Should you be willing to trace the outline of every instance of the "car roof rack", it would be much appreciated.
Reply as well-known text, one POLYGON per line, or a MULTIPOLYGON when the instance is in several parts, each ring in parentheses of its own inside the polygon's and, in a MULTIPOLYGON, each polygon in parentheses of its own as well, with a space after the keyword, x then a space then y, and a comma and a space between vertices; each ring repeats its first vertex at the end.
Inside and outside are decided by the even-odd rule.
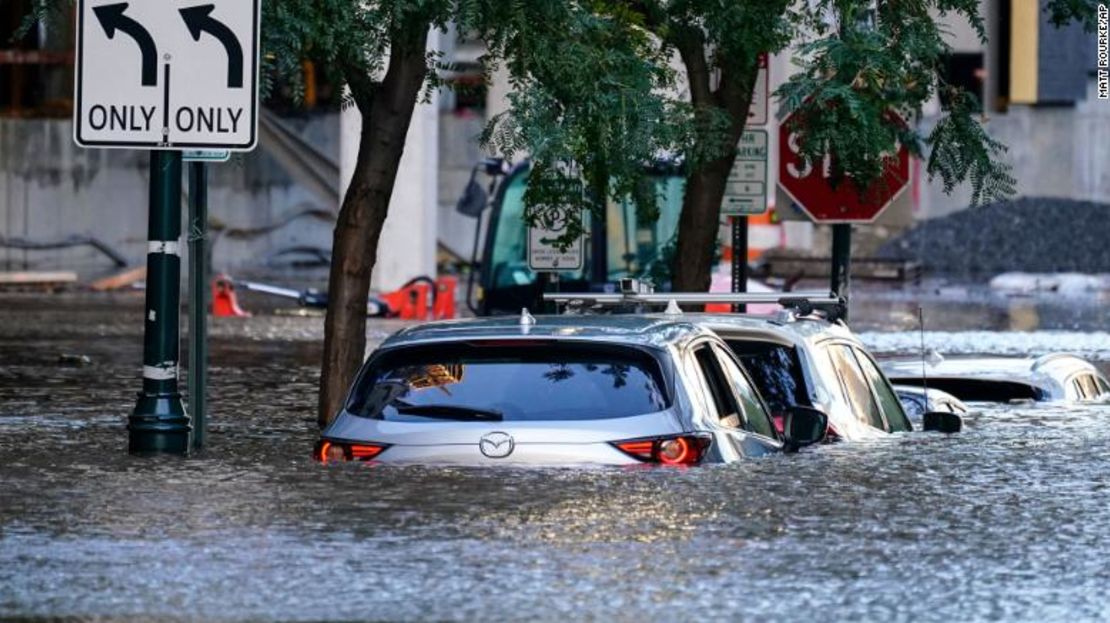
POLYGON ((615 312, 628 311, 640 313, 653 307, 666 307, 666 313, 681 313, 678 305, 730 304, 777 304, 799 316, 807 316, 818 311, 832 323, 844 317, 846 306, 842 298, 826 291, 809 291, 758 293, 653 292, 650 286, 634 279, 621 279, 619 292, 544 293, 542 299, 567 306, 567 312, 615 312))

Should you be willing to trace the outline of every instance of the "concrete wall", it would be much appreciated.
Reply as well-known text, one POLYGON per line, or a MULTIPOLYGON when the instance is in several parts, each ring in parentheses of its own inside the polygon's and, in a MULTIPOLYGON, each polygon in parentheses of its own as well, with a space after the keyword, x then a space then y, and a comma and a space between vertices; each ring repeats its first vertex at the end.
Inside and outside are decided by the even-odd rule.
MULTIPOLYGON (((0 235, 40 241, 56 240, 73 235, 93 236, 116 249, 133 265, 145 263, 147 218, 148 154, 135 150, 84 150, 73 144, 71 122, 59 120, 0 119, 0 235)), ((312 194, 295 184, 261 149, 232 159, 229 163, 210 165, 209 209, 213 225, 248 230, 279 223, 306 209, 334 211, 334 206, 325 206, 312 194)), ((301 217, 270 233, 236 238, 223 236, 214 244, 214 267, 218 270, 233 270, 266 266, 271 254, 294 245, 330 248, 332 224, 327 218, 301 217)), ((60 268, 78 271, 82 277, 92 277, 116 270, 107 258, 86 248, 56 251, 23 251, 0 248, 0 270, 60 268)), ((306 120, 290 120, 305 136, 323 149, 334 149, 338 125, 333 114, 306 120)))
MULTIPOLYGON (((1110 197, 1110 106, 1094 97, 1092 80, 1085 100, 1073 106, 1011 106, 1007 113, 992 113, 987 124, 989 133, 1009 147, 1008 157, 1014 168, 1018 195, 1068 198, 1104 202, 1110 197)), ((919 217, 930 218, 942 216, 967 207, 970 194, 970 188, 959 188, 951 195, 944 194, 939 182, 926 184, 919 217)))
MULTIPOLYGON (((476 163, 486 155, 479 147, 477 139, 485 125, 485 117, 474 114, 457 114, 453 112, 440 112, 439 150, 440 154, 438 185, 438 205, 437 222, 439 243, 447 251, 469 262, 472 251, 476 219, 458 214, 454 208, 470 177, 471 172, 476 163)), ((484 185, 488 179, 479 174, 478 181, 484 185)))

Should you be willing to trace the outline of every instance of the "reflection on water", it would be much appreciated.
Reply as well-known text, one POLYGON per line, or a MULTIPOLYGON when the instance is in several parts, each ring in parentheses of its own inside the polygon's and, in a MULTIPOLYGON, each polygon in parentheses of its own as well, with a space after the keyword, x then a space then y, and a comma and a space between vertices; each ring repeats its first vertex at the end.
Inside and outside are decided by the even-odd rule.
MULTIPOLYGON (((1110 407, 1020 406, 982 409, 957 437, 911 434, 716 467, 689 469, 495 470, 347 465, 322 468, 308 459, 315 432, 315 344, 234 337, 314 331, 316 319, 251 319, 242 325, 223 325, 213 347, 211 450, 189 460, 128 458, 123 423, 136 389, 140 337, 112 309, 33 313, 16 306, 0 313, 0 616, 101 615, 211 619, 645 619, 740 616, 755 619, 1107 619, 1110 605, 1102 595, 1110 574, 1110 531, 1104 519, 1110 500, 1110 429, 1105 424, 1110 407), (88 353, 92 366, 60 367, 60 352, 88 353)), ((1038 334, 990 337, 968 351, 1024 343, 1038 334)), ((891 350, 917 346, 907 338, 890 337, 891 350)))

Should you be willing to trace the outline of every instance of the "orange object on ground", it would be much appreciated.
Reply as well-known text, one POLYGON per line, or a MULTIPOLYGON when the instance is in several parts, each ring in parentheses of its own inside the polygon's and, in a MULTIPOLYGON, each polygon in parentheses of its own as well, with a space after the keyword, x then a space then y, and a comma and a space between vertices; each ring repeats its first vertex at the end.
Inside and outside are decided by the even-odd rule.
POLYGON ((435 285, 436 289, 434 298, 433 309, 433 315, 436 320, 455 319, 455 300, 458 278, 450 274, 436 279, 435 285))
POLYGON ((124 271, 95 281, 89 284, 89 288, 94 291, 107 291, 120 289, 130 286, 139 281, 146 280, 146 266, 141 266, 124 271))
POLYGON ((428 298, 431 291, 429 284, 420 281, 414 281, 393 292, 378 295, 389 307, 391 311, 390 316, 403 319, 414 320, 427 320, 428 308, 428 298))
POLYGON ((228 276, 221 274, 214 278, 212 284, 212 299, 211 312, 214 317, 251 317, 250 313, 242 309, 238 302, 234 285, 228 276))
POLYGON ((451 319, 455 317, 455 295, 457 284, 457 278, 453 276, 443 276, 434 281, 427 277, 417 277, 398 290, 378 295, 378 298, 387 304, 390 310, 389 316, 409 320, 428 320, 451 319))

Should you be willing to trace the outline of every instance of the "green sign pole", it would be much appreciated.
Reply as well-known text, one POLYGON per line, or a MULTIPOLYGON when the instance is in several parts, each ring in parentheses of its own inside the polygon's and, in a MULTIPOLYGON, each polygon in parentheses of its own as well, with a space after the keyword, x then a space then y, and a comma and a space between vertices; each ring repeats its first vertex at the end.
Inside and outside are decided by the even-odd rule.
MULTIPOLYGON (((731 269, 731 292, 736 293, 747 293, 748 266, 747 262, 748 250, 748 215, 736 215, 731 217, 732 250, 731 269)), ((733 304, 733 313, 746 313, 747 307, 744 303, 733 304)))
POLYGON ((151 151, 150 162, 150 199, 144 333, 143 384, 135 408, 129 418, 129 452, 136 454, 172 453, 188 454, 190 426, 178 387, 178 374, 181 258, 180 260, 182 159, 180 151, 151 151))
POLYGON ((843 298, 846 308, 844 319, 848 318, 847 309, 850 293, 851 223, 840 223, 832 225, 833 240, 832 245, 832 259, 830 288, 834 294, 843 298))
POLYGON ((188 183, 189 205, 188 225, 189 255, 189 362, 188 403, 193 423, 193 436, 192 449, 197 450, 205 445, 207 429, 206 404, 207 369, 207 320, 208 306, 207 297, 209 276, 207 234, 208 236, 207 164, 201 160, 188 163, 188 183))

